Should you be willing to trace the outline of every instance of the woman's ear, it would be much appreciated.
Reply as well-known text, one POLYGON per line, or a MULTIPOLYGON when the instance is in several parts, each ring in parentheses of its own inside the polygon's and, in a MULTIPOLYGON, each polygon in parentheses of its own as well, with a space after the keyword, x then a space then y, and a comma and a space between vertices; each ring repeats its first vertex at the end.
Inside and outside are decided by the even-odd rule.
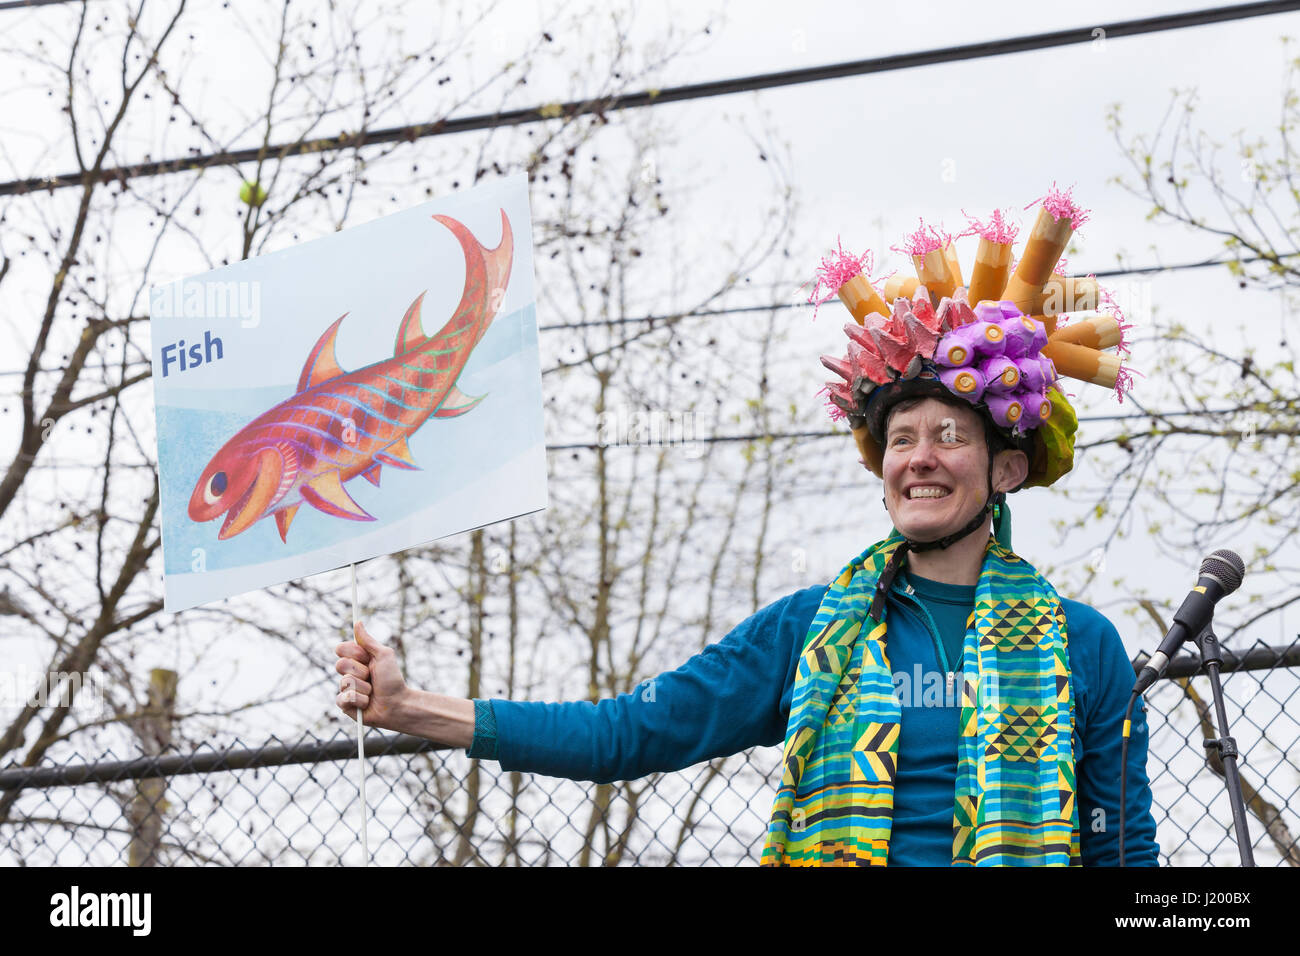
POLYGON ((1003 450, 996 453, 994 465, 994 491, 1008 492, 1017 488, 1024 482, 1028 475, 1029 463, 1027 455, 1021 450, 1003 450))

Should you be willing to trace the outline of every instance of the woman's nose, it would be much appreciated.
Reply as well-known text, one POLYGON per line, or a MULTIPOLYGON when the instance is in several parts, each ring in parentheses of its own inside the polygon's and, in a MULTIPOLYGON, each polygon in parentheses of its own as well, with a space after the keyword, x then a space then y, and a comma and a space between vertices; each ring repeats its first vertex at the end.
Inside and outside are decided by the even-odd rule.
POLYGON ((909 461, 909 467, 915 469, 929 469, 935 467, 937 462, 934 443, 927 438, 919 440, 913 448, 909 461))

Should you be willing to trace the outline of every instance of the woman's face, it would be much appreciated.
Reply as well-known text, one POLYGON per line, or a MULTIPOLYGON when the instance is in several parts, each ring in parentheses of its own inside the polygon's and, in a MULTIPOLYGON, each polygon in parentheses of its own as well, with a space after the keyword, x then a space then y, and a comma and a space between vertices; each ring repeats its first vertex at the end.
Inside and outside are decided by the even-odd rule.
POLYGON ((988 494, 988 450, 982 421, 973 409, 955 407, 934 399, 925 399, 914 406, 895 411, 889 416, 883 455, 883 472, 886 506, 896 528, 908 539, 931 542, 959 530, 985 505, 988 494))

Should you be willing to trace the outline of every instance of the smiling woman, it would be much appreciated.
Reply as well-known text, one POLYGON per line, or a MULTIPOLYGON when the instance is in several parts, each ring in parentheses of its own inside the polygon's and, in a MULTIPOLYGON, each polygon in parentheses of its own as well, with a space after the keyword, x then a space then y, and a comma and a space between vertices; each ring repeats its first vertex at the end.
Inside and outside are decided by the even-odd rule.
MULTIPOLYGON (((894 533, 857 556, 828 588, 811 620, 787 730, 784 773, 772 814, 764 863, 929 862, 1060 865, 1111 861, 1112 842, 1104 846, 1079 823, 1085 812, 1095 821, 1123 812, 1142 830, 1140 859, 1156 862, 1144 746, 1128 752, 1138 797, 1119 807, 1120 721, 1133 675, 1114 627, 1092 609, 1060 597, 1049 582, 1011 550, 1005 494, 1028 485, 1050 485, 1071 469, 1076 418, 1056 384, 1053 343, 1087 333, 1100 319, 1080 317, 1065 333, 1057 329, 1059 314, 1074 308, 1043 301, 1055 267, 1071 234, 1088 215, 1055 187, 1046 194, 1014 274, 992 268, 1007 261, 1016 233, 996 213, 990 225, 973 224, 982 241, 968 288, 983 290, 971 301, 950 233, 924 224, 896 250, 910 255, 923 284, 907 295, 893 278, 882 295, 868 296, 867 256, 833 255, 825 259, 817 286, 840 296, 855 318, 845 358, 823 357, 823 364, 843 380, 827 385, 832 416, 849 422, 865 467, 881 479, 894 533), (877 690, 911 662, 922 672, 947 670, 950 688, 961 680, 960 706, 947 724, 877 690), (847 704, 854 710, 847 732, 835 712, 847 704), (837 688, 828 709, 817 701, 827 687, 837 688), (949 819, 951 842, 937 839, 949 819)), ((1079 366, 1060 370, 1094 382, 1079 366)), ((1140 715, 1133 726, 1140 737, 1146 724, 1140 715)), ((1093 341, 1098 349, 1121 340, 1093 341)))

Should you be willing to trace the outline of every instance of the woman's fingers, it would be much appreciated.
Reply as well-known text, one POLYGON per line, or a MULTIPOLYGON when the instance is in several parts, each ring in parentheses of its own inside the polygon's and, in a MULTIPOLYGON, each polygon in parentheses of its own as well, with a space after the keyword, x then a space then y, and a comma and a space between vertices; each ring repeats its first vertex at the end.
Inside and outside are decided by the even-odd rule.
POLYGON ((367 682, 351 676, 345 676, 340 683, 340 690, 336 698, 337 704, 355 720, 355 711, 359 709, 364 712, 370 703, 371 685, 367 682))
POLYGON ((348 658, 342 658, 336 661, 335 669, 340 675, 357 677, 363 680, 370 680, 370 669, 363 664, 348 658))
POLYGON ((340 693, 346 693, 350 690, 355 690, 359 694, 364 695, 368 701, 369 696, 372 692, 372 688, 370 684, 364 680, 351 676, 345 676, 340 683, 340 693))
POLYGON ((339 693, 336 698, 337 704, 349 719, 355 720, 358 710, 364 711, 369 703, 368 697, 363 694, 359 694, 354 687, 339 693))
POLYGON ((370 664, 370 655, 365 649, 355 642, 349 642, 336 645, 336 655, 341 658, 349 658, 364 664, 370 664))

